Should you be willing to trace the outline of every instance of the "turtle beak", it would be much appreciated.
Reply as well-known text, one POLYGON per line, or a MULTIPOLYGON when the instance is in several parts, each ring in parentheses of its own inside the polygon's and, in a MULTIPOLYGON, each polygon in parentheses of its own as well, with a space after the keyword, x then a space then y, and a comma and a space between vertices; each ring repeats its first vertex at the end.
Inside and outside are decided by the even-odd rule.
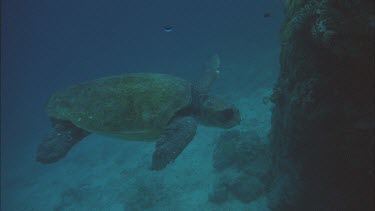
POLYGON ((223 112, 224 117, 224 121, 222 122, 225 122, 224 128, 231 128, 235 126, 240 124, 241 120, 241 118, 239 110, 235 107, 233 106, 232 108, 226 109, 223 112))
POLYGON ((206 125, 208 126, 212 126, 224 128, 231 128, 239 124, 241 120, 240 113, 238 109, 232 104, 225 101, 219 98, 212 96, 210 96, 202 103, 200 113, 201 122, 206 125))

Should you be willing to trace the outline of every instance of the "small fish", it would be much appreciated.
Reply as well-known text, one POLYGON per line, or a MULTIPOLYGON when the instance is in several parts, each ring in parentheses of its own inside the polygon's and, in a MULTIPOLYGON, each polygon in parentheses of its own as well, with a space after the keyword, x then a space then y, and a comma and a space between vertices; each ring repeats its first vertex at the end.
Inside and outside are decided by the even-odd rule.
POLYGON ((266 18, 270 17, 271 15, 271 13, 269 12, 265 12, 267 13, 264 13, 263 17, 266 18))
POLYGON ((168 25, 167 25, 163 27, 164 31, 168 33, 173 31, 173 27, 168 25))

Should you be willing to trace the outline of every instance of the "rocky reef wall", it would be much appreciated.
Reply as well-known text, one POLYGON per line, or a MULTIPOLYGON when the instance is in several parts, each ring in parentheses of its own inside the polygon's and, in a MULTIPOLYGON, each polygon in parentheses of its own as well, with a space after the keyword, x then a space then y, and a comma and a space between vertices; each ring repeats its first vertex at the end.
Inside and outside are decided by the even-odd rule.
POLYGON ((375 20, 373 0, 285 0, 286 18, 281 30, 281 53, 280 57, 281 71, 271 99, 275 104, 272 121, 271 138, 273 174, 275 180, 273 190, 269 196, 271 208, 275 210, 374 210, 374 172, 373 168, 374 160, 374 37, 375 20))

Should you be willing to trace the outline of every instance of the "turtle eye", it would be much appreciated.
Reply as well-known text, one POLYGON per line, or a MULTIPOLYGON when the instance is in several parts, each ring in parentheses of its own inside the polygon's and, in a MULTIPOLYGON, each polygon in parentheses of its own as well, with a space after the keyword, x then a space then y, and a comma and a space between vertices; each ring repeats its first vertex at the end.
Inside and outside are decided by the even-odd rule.
POLYGON ((225 121, 227 121, 233 118, 234 114, 234 111, 231 109, 226 109, 222 111, 222 116, 225 121))

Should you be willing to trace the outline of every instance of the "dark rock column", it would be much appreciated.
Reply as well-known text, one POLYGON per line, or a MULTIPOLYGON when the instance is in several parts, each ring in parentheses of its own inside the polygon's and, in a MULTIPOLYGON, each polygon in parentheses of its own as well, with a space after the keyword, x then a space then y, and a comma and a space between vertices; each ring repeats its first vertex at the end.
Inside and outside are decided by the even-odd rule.
POLYGON ((374 210, 374 104, 374 35, 375 21, 373 0, 287 0, 286 5, 286 19, 281 31, 281 42, 282 48, 280 57, 281 71, 271 99, 275 104, 272 121, 271 140, 275 181, 274 188, 269 197, 273 210, 362 210, 374 210))

